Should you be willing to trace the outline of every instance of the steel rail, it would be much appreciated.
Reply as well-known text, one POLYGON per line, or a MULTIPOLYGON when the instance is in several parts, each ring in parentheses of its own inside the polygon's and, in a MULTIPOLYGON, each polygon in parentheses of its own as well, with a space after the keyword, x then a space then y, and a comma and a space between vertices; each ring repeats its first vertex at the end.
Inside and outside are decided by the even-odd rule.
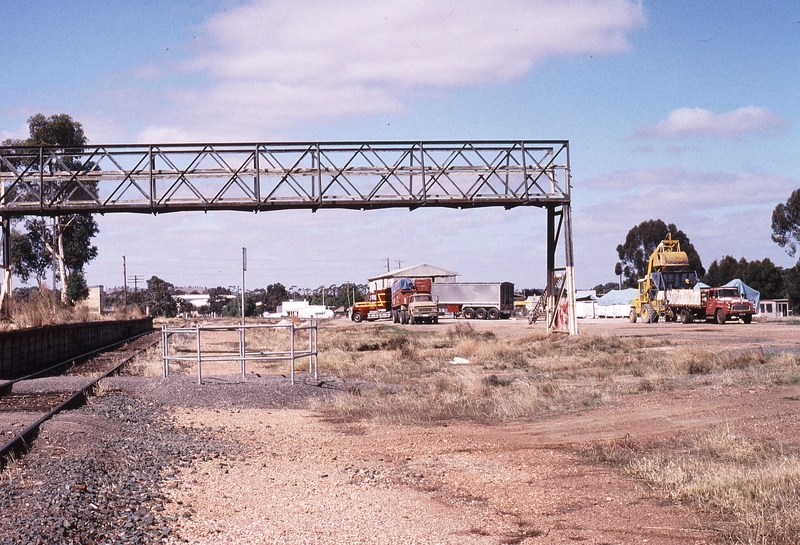
MULTIPOLYGON (((85 404, 89 396, 99 381, 116 373, 126 364, 141 353, 158 343, 161 339, 157 339, 148 346, 134 352, 101 376, 94 378, 90 382, 29 426, 19 434, 0 448, 0 471, 3 471, 11 459, 18 457, 29 451, 32 444, 38 436, 41 425, 60 412, 77 408, 85 404)), ((117 346, 155 332, 149 332, 137 335, 119 343, 86 354, 82 357, 108 349, 113 346, 117 346)), ((76 360, 74 358, 49 369, 70 364, 76 360)), ((15 382, 25 379, 14 379, 15 382)), ((30 375, 28 378, 36 375, 30 375)))
POLYGON ((95 355, 106 351, 115 349, 125 344, 138 339, 146 335, 155 333, 156 329, 148 332, 140 333, 128 338, 71 358, 59 363, 26 376, 8 380, 0 383, 0 396, 9 393, 15 383, 20 381, 33 379, 47 374, 54 373, 58 370, 74 363, 85 360, 95 355))

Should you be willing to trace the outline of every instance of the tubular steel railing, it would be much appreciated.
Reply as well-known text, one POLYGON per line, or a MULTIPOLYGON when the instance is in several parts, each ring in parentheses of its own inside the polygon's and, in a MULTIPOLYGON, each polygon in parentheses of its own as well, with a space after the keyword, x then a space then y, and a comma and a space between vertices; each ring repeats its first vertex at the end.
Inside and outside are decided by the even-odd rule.
POLYGON ((306 323, 284 322, 273 324, 260 324, 213 326, 199 324, 193 327, 181 327, 173 328, 163 325, 161 333, 163 376, 169 376, 169 362, 192 362, 197 364, 197 376, 198 384, 203 384, 203 374, 202 367, 204 362, 238 362, 242 379, 246 378, 247 362, 270 361, 291 361, 291 384, 295 383, 296 361, 308 357, 309 372, 316 380, 318 376, 318 322, 312 319, 306 323), (290 333, 286 350, 247 350, 246 333, 262 330, 286 329, 290 333), (203 349, 201 333, 221 332, 234 331, 238 332, 238 350, 234 352, 214 351, 203 349), (177 334, 194 336, 194 353, 182 355, 170 352, 170 337, 177 334), (308 332, 307 345, 299 348, 296 346, 302 332, 308 332))

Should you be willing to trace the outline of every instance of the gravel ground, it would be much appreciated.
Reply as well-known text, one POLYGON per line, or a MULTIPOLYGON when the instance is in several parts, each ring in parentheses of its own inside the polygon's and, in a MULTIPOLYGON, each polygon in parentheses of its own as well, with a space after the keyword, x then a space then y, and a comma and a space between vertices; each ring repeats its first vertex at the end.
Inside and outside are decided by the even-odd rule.
POLYGON ((336 392, 327 382, 291 385, 281 376, 241 382, 238 377, 218 378, 216 383, 199 386, 189 377, 153 378, 119 377, 108 379, 85 407, 59 415, 45 425, 31 452, 9 466, 0 480, 0 544, 186 543, 208 545, 279 543, 348 544, 414 544, 611 543, 683 544, 716 542, 690 509, 666 505, 608 468, 586 466, 577 455, 560 448, 532 449, 529 425, 483 427, 467 423, 433 427, 389 426, 365 422, 327 422, 304 408, 310 400, 336 392))
MULTIPOLYGON (((182 468, 206 464, 229 464, 242 455, 242 448, 235 436, 220 438, 201 426, 185 427, 175 423, 171 413, 176 405, 186 408, 209 407, 258 407, 303 406, 309 398, 329 395, 330 388, 299 384, 291 387, 286 379, 277 377, 243 383, 234 379, 217 378, 216 383, 199 386, 189 377, 174 377, 165 380, 136 377, 114 377, 103 381, 98 397, 94 397, 82 408, 60 414, 44 425, 31 451, 6 469, 0 483, 0 544, 28 544, 156 543, 182 540, 174 535, 178 520, 196 515, 194 509, 171 501, 168 492, 178 486, 182 468)), ((54 378, 19 385, 20 389, 35 391, 51 391, 65 388, 64 380, 54 378)))

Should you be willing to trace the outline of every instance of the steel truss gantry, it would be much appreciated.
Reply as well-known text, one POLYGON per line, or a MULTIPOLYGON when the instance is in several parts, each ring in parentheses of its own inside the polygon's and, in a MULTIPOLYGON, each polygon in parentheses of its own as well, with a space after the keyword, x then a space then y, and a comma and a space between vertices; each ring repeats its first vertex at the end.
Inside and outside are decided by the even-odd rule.
POLYGON ((233 143, 100 145, 71 149, 47 147, 0 147, 0 214, 3 220, 3 264, 7 274, 9 263, 10 218, 26 216, 59 216, 80 213, 162 213, 184 211, 238 210, 256 212, 275 210, 340 208, 361 209, 440 207, 454 208, 535 206, 547 209, 548 330, 562 329, 577 334, 574 306, 574 282, 570 204, 569 141, 504 140, 480 141, 262 143, 233 143), (566 266, 556 269, 556 250, 563 233, 566 266))

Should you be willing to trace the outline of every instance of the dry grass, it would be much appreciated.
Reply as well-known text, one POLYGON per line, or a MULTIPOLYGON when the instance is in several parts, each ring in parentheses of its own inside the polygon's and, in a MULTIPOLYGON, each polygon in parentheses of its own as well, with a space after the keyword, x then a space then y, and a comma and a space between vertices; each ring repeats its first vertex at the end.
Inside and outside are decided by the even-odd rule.
POLYGON ((346 394, 317 407, 335 417, 346 419, 374 419, 394 422, 427 423, 450 419, 469 419, 479 421, 503 421, 536 417, 545 413, 563 412, 601 404, 611 395, 644 393, 694 387, 712 382, 744 384, 763 381, 786 383, 800 379, 800 369, 795 358, 779 355, 767 356, 760 350, 725 351, 674 346, 665 341, 645 338, 624 338, 612 335, 571 337, 556 335, 534 334, 512 340, 498 338, 490 332, 479 332, 468 322, 458 322, 453 325, 416 329, 380 324, 322 326, 320 333, 320 369, 339 378, 345 385, 346 394))
POLYGON ((57 294, 46 290, 32 290, 26 299, 12 298, 9 301, 8 315, 0 325, 0 330, 25 329, 53 325, 93 321, 102 319, 113 320, 124 320, 139 319, 145 317, 144 313, 139 309, 131 306, 127 309, 117 310, 110 314, 105 314, 101 317, 91 312, 87 306, 80 302, 73 306, 65 306, 57 300, 57 294))
POLYGON ((9 322, 6 324, 7 328, 31 328, 72 322, 72 309, 64 307, 57 302, 52 292, 44 291, 32 291, 28 299, 22 300, 13 298, 9 300, 9 322))
POLYGON ((608 442, 600 445, 595 445, 586 452, 600 461, 614 463, 631 475, 644 481, 670 500, 690 503, 708 512, 721 513, 728 523, 722 525, 726 538, 735 543, 784 545, 795 544, 800 533, 800 454, 779 443, 767 443, 732 434, 729 430, 717 430, 707 433, 686 435, 670 442, 638 445, 629 440, 608 442))
MULTIPOLYGON (((547 413, 570 411, 605 402, 607 396, 690 388, 713 383, 726 385, 783 384, 800 382, 800 359, 789 353, 764 354, 763 350, 721 350, 714 348, 677 346, 644 338, 627 339, 614 336, 550 336, 535 334, 515 340, 498 339, 493 334, 480 333, 464 321, 452 326, 414 330, 376 324, 324 329, 321 333, 320 364, 322 371, 336 375, 346 384, 343 394, 316 406, 334 420, 368 419, 391 422, 424 424, 443 420, 464 419, 484 422, 534 418, 547 413)), ((732 542, 784 545, 795 542, 800 532, 800 455, 779 444, 766 444, 733 435, 726 431, 685 437, 666 444, 637 445, 624 440, 593 447, 592 454, 601 461, 617 465, 656 488, 672 501, 691 502, 701 508, 721 514, 732 523, 724 525, 732 542)))
MULTIPOLYGON (((163 360, 160 345, 156 345, 138 354, 130 361, 125 366, 124 374, 129 375, 154 377, 163 375, 163 360)), ((170 372, 180 373, 178 365, 170 365, 170 372)))

